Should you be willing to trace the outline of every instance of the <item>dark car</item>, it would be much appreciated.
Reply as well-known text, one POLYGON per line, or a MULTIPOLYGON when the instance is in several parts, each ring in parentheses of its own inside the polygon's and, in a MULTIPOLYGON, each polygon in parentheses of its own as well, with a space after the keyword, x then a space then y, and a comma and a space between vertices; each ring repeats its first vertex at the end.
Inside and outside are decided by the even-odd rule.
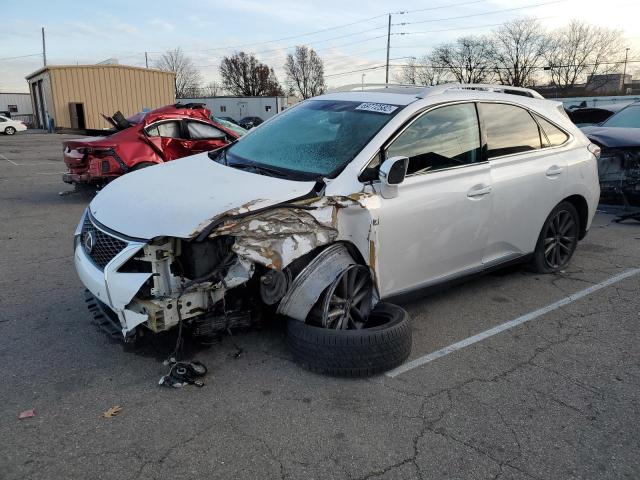
POLYGON ((63 175, 63 182, 77 185, 86 184, 100 186, 128 172, 156 164, 174 160, 198 153, 217 149, 239 138, 242 133, 210 118, 210 111, 199 104, 175 104, 125 118, 119 111, 111 117, 103 116, 114 128, 104 136, 84 138, 63 142, 64 161, 69 171, 63 175))
POLYGON ((640 207, 640 102, 636 102, 622 109, 599 125, 582 128, 583 133, 594 143, 601 147, 601 153, 598 165, 601 190, 601 200, 606 203, 635 205, 640 207))
POLYGON ((240 126, 248 130, 261 124, 263 121, 260 117, 250 116, 242 118, 239 122, 238 122, 240 126))
POLYGON ((569 117, 578 127, 583 127, 601 124, 621 109, 625 107, 625 105, 615 104, 605 105, 597 107, 586 107, 570 108, 566 110, 569 117))
POLYGON ((239 126, 239 123, 231 117, 225 116, 216 116, 214 118, 226 121, 234 124, 239 126))

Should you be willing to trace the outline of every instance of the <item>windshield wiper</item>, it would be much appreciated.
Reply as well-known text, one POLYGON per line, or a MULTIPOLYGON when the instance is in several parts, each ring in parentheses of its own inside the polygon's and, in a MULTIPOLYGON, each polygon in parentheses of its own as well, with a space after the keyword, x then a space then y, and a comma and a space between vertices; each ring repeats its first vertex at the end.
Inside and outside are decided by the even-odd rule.
POLYGON ((268 167, 261 165, 251 164, 237 163, 229 164, 228 162, 225 164, 233 168, 239 168, 239 169, 251 171, 258 174, 275 177, 282 178, 292 178, 292 175, 282 170, 275 168, 268 167))

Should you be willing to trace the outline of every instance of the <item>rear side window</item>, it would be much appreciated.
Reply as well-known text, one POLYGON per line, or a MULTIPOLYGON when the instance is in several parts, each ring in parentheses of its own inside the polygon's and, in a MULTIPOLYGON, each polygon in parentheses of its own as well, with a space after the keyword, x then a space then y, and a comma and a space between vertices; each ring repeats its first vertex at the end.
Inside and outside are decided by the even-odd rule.
POLYGON ((221 131, 213 126, 205 123, 190 121, 187 125, 188 132, 191 139, 196 140, 221 139, 225 137, 225 134, 221 131))
POLYGON ((177 138, 182 138, 180 126, 180 122, 175 121, 171 121, 154 125, 154 126, 147 128, 146 132, 150 136, 154 137, 177 138))
POLYGON ((544 147, 549 147, 558 146, 564 144, 569 138, 567 134, 557 127, 538 115, 534 114, 535 117, 543 132, 542 141, 544 147))
POLYGON ((487 139, 488 149, 488 157, 491 158, 540 149, 542 145, 539 127, 527 110, 513 105, 480 103, 479 108, 487 139))
POLYGON ((480 142, 478 120, 474 104, 458 104, 439 108, 426 113, 419 118, 400 134, 386 150, 386 158, 397 156, 405 156, 409 158, 408 174, 415 174, 474 163, 480 160, 480 142))

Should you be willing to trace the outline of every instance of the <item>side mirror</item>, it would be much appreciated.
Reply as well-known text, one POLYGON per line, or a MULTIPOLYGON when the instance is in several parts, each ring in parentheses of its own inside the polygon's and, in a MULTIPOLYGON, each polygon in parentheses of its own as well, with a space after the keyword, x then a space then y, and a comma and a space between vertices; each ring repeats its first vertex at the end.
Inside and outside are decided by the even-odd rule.
POLYGON ((379 168, 379 178, 381 186, 381 194, 383 198, 393 198, 397 196, 398 192, 398 185, 404 181, 408 167, 409 159, 408 157, 400 156, 396 156, 385 160, 379 168))

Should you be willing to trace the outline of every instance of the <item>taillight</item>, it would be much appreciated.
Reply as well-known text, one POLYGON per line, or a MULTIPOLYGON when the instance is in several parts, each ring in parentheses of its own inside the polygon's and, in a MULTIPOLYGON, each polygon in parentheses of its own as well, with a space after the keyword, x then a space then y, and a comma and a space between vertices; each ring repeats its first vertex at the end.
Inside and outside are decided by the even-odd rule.
POLYGON ((598 146, 592 143, 590 143, 587 148, 588 148, 589 152, 593 154, 596 158, 596 159, 600 159, 601 152, 601 148, 598 146))

